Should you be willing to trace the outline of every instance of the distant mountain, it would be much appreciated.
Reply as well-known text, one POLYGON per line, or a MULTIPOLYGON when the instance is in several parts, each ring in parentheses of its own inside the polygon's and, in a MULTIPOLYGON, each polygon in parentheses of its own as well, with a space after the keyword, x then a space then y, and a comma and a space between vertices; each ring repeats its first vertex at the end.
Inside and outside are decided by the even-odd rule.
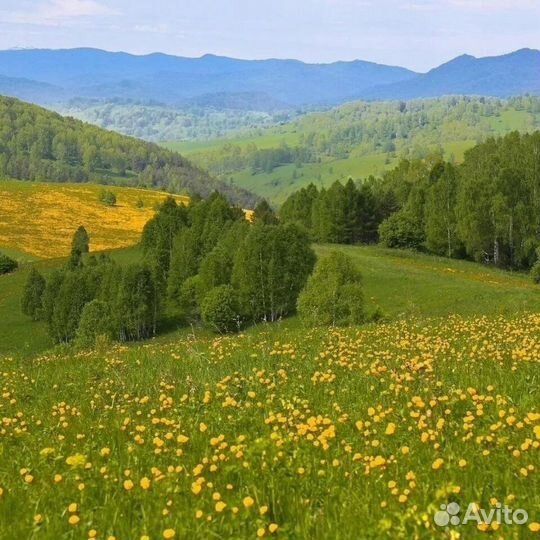
POLYGON ((0 97, 0 178, 80 183, 85 182, 117 184, 158 189, 175 193, 208 195, 217 189, 230 200, 247 208, 252 208, 258 198, 247 191, 216 179, 177 153, 143 141, 99 128, 72 118, 67 118, 39 107, 9 97, 0 97))
MULTIPOLYGON (((93 49, 41 50, 0 50, 0 74, 13 78, 23 78, 60 87, 68 98, 81 97, 108 99, 118 98, 159 101, 171 105, 210 95, 266 94, 271 98, 270 103, 273 108, 277 101, 289 107, 338 104, 376 85, 387 85, 412 79, 418 74, 406 69, 361 61, 339 62, 328 64, 308 64, 295 60, 241 60, 210 55, 199 58, 185 58, 156 53, 144 56, 137 56, 125 53, 114 53, 93 49)), ((44 104, 52 102, 50 93, 44 92, 43 97, 34 101, 44 104)))
POLYGON ((7 77, 0 74, 0 95, 19 98, 27 101, 36 102, 58 101, 65 97, 63 89, 50 84, 35 81, 24 78, 7 77))
POLYGON ((527 94, 540 95, 540 50, 522 49, 502 56, 478 58, 468 55, 463 55, 424 74, 415 77, 409 80, 382 86, 377 86, 362 93, 363 98, 376 100, 401 99, 405 100, 418 98, 437 97, 448 95, 478 95, 498 97, 507 97, 527 94))

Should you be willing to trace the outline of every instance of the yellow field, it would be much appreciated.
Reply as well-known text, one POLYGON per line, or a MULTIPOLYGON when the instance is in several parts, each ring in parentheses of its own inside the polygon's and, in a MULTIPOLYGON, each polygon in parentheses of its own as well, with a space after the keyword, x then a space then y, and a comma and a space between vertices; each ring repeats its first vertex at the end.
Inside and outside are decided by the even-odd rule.
MULTIPOLYGON (((117 206, 109 207, 99 202, 98 195, 105 186, 88 184, 61 184, 0 180, 0 249, 8 248, 43 258, 59 257, 68 255, 73 234, 81 224, 88 230, 91 241, 90 250, 95 251, 125 247, 137 243, 145 223, 153 216, 155 204, 163 201, 169 194, 161 192, 132 188, 106 186, 117 196, 117 206), (145 205, 141 208, 137 208, 137 203, 141 199, 145 205)), ((189 197, 174 195, 178 201, 187 202, 189 197)))

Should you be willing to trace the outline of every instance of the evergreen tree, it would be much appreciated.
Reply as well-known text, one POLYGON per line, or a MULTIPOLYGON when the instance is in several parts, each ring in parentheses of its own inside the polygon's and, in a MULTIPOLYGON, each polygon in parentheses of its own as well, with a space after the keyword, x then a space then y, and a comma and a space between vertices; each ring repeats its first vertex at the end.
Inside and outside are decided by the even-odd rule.
POLYGON ((253 215, 253 223, 257 224, 274 225, 278 224, 278 220, 275 213, 271 207, 265 199, 262 199, 257 205, 254 210, 253 215))

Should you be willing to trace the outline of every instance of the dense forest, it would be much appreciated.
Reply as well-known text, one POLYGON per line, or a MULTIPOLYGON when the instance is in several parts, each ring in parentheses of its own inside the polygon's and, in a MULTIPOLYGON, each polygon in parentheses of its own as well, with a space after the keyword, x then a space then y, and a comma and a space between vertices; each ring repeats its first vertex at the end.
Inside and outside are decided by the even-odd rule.
POLYGON ((540 127, 540 98, 527 96, 502 100, 494 98, 453 96, 435 99, 428 99, 405 102, 354 102, 326 111, 303 116, 289 124, 264 131, 260 139, 255 132, 250 139, 232 140, 207 150, 203 148, 189 157, 215 175, 226 177, 247 169, 253 174, 268 173, 283 165, 294 164, 298 167, 310 163, 321 163, 321 169, 331 167, 331 161, 384 153, 389 158, 422 159, 433 153, 445 154, 451 159, 453 150, 449 143, 457 144, 456 150, 463 144, 469 145, 480 142, 491 136, 502 135, 512 130, 531 131, 540 127))
POLYGON ((283 223, 298 223, 307 229, 315 241, 347 244, 380 242, 388 247, 422 249, 433 253, 450 257, 465 258, 514 269, 529 269, 537 263, 540 253, 540 131, 532 134, 511 133, 501 138, 491 138, 466 152, 464 162, 458 166, 435 157, 422 160, 404 160, 380 179, 372 178, 357 184, 351 179, 344 185, 338 181, 328 189, 319 189, 313 185, 292 194, 280 209, 279 217, 283 223))
POLYGON ((216 107, 211 104, 207 106, 191 104, 174 106, 148 102, 139 102, 119 99, 108 101, 76 99, 53 106, 57 112, 127 135, 150 141, 193 140, 207 140, 225 136, 236 131, 259 129, 272 126, 282 122, 290 121, 295 114, 288 110, 268 112, 264 109, 245 109, 238 103, 224 103, 225 107, 216 107))
POLYGON ((233 202, 252 208, 256 199, 252 194, 236 187, 217 181, 178 154, 155 145, 107 131, 10 98, 0 97, 0 176, 24 180, 40 180, 64 182, 79 182, 94 181, 160 189, 177 193, 208 195, 217 189, 233 202))
POLYGON ((215 193, 205 200, 194 199, 189 206, 178 205, 172 198, 167 199, 155 216, 145 227, 141 243, 144 255, 141 263, 124 266, 116 265, 107 255, 89 256, 90 238, 82 226, 74 235, 71 256, 63 269, 56 270, 46 279, 34 270, 29 275, 21 305, 23 312, 33 319, 46 321, 52 338, 58 343, 78 342, 90 346, 100 337, 123 341, 143 339, 155 335, 167 320, 181 321, 185 324, 202 323, 219 332, 238 330, 247 325, 264 321, 274 321, 295 311, 297 299, 313 268, 316 259, 307 233, 294 224, 279 224, 270 208, 262 202, 256 209, 252 222, 247 222, 241 209, 230 205, 222 195, 215 193))

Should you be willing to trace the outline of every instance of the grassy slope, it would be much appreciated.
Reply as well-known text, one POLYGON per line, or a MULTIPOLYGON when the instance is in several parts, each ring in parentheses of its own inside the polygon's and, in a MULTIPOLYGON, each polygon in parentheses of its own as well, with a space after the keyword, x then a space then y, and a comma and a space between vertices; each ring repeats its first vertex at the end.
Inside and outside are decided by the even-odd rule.
MULTIPOLYGON (((378 305, 389 320, 411 317, 445 316, 455 313, 466 315, 503 314, 535 310, 540 304, 540 288, 534 286, 526 276, 495 270, 472 263, 373 247, 317 246, 319 256, 338 249, 350 254, 357 263, 364 277, 366 304, 371 311, 378 305)), ((19 306, 21 292, 30 265, 23 265, 19 271, 11 275, 0 277, 0 337, 0 355, 21 352, 27 355, 42 351, 51 346, 44 324, 32 323, 20 313, 19 306)), ((118 263, 134 262, 140 255, 137 248, 111 251, 118 263)), ((63 263, 62 259, 36 262, 38 268, 46 274, 50 269, 63 263)), ((161 341, 174 340, 175 333, 162 336, 161 341)), ((294 326, 296 321, 290 320, 285 324, 294 326)))
MULTIPOLYGON (((120 187, 106 187, 117 195, 117 203, 116 207, 108 207, 99 202, 98 195, 104 186, 88 184, 54 184, 5 180, 0 180, 0 251, 15 250, 31 256, 50 258, 65 256, 69 253, 71 239, 78 226, 84 225, 90 233, 93 251, 130 246, 137 242, 144 225, 154 214, 155 205, 162 201, 168 194, 148 190, 120 187), (138 209, 136 205, 140 198, 145 206, 138 209)), ((179 200, 186 201, 187 197, 175 196, 179 200)))
MULTIPOLYGON (((402 145, 395 154, 371 153, 357 153, 353 151, 347 159, 323 158, 321 163, 305 164, 300 169, 291 164, 280 167, 271 172, 252 175, 249 169, 226 175, 236 184, 266 198, 278 206, 293 192, 312 183, 321 186, 327 186, 337 180, 346 180, 349 176, 358 179, 373 175, 377 176, 396 165, 399 159, 400 150, 407 148, 402 145)), ((302 136, 313 130, 324 130, 324 124, 332 121, 323 113, 314 113, 291 123, 263 130, 258 130, 248 136, 244 135, 234 138, 217 139, 213 141, 187 142, 176 141, 164 143, 167 148, 178 151, 193 161, 204 166, 205 154, 229 144, 245 147, 253 143, 260 149, 279 147, 282 142, 294 147, 302 136), (322 119, 322 127, 317 127, 318 119, 322 119)), ((526 111, 504 110, 496 117, 481 117, 482 125, 494 135, 502 135, 514 129, 524 132, 534 130, 538 120, 526 111)), ((441 145, 446 158, 453 158, 458 162, 462 160, 465 151, 478 143, 477 139, 446 141, 441 145)), ((450 136, 462 139, 461 130, 450 124, 447 129, 454 134, 450 136)), ((426 150, 436 150, 436 144, 431 147, 422 141, 421 146, 426 150)), ((439 126, 441 133, 445 126, 439 126)))

